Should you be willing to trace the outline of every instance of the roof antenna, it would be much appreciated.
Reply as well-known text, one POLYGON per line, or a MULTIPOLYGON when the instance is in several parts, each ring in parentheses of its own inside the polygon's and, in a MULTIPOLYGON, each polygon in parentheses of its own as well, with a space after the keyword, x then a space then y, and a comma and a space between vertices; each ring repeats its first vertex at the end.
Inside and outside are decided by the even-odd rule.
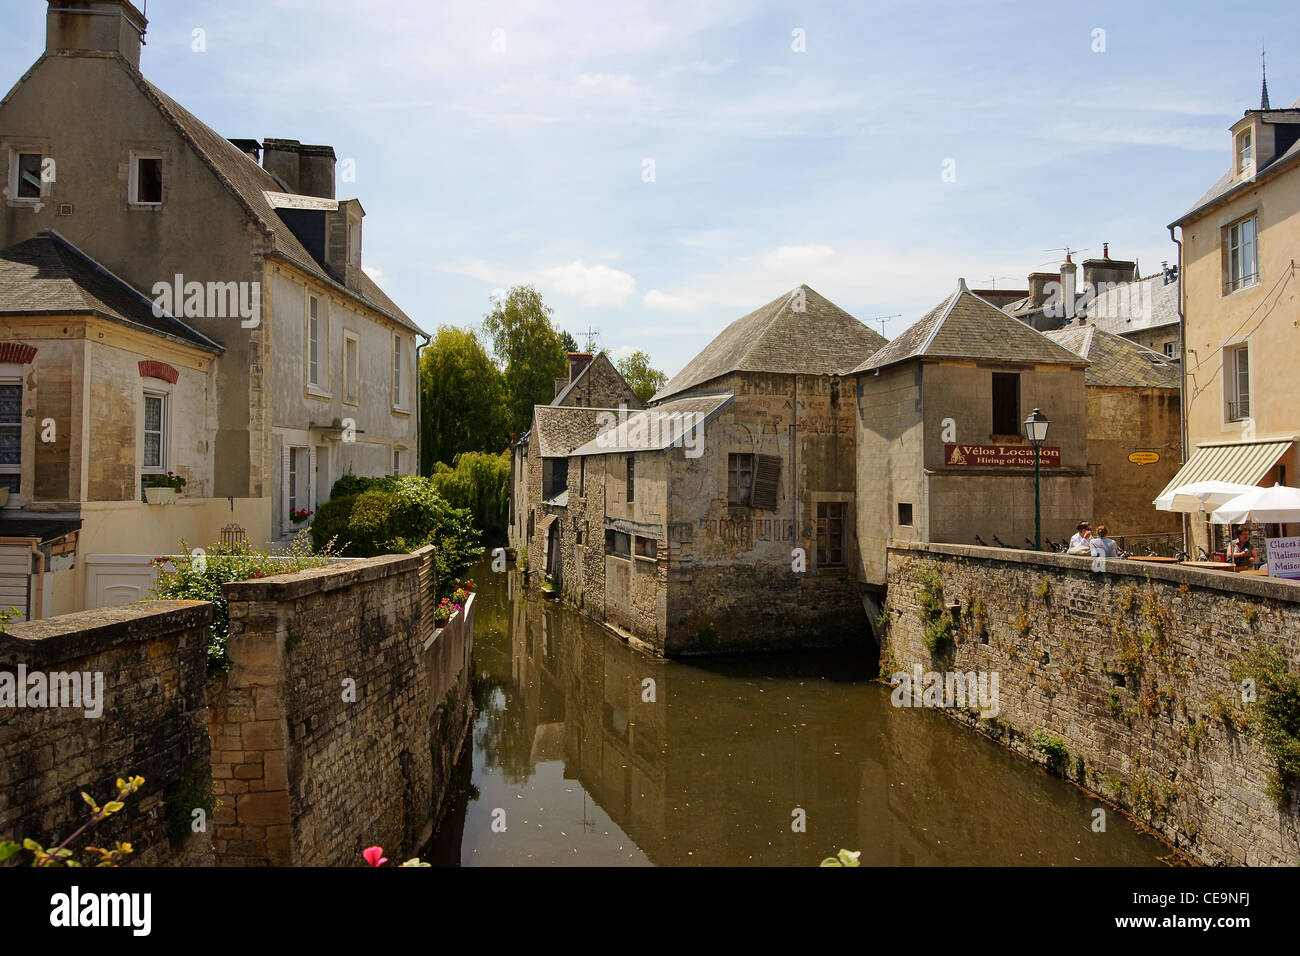
POLYGON ((592 329, 589 325, 588 331, 577 333, 586 338, 586 352, 594 352, 594 345, 598 339, 600 331, 592 329))
POLYGON ((1270 108, 1267 84, 1264 41, 1262 38, 1261 43, 1261 71, 1262 75, 1261 110, 1269 110, 1270 108))

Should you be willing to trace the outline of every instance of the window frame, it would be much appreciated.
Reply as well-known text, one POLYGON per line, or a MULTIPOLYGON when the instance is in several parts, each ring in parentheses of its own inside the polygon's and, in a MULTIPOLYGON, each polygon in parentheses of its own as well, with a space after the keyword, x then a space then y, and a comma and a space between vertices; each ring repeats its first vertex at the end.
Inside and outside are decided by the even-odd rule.
POLYGON ((1178 359, 1178 342, 1166 342, 1164 345, 1163 350, 1166 357, 1172 360, 1178 359))
POLYGON ((157 389, 147 388, 142 390, 140 410, 140 474, 145 475, 164 475, 168 473, 170 420, 170 393, 157 389), (159 465, 149 465, 145 463, 146 436, 153 433, 147 426, 147 412, 148 402, 152 399, 160 400, 159 455, 159 465))
POLYGON ((609 527, 605 531, 605 555, 631 560, 633 555, 633 548, 632 535, 626 532, 622 532, 609 527), (626 539, 627 544, 626 550, 620 550, 617 546, 622 539, 626 539))
POLYGON ((145 208, 159 208, 165 204, 166 194, 164 159, 163 151, 158 149, 133 148, 128 152, 128 202, 130 206, 145 208), (159 197, 157 201, 140 200, 140 172, 139 165, 141 160, 154 160, 158 161, 159 197))
POLYGON ((1022 393, 1020 372, 992 371, 990 382, 990 403, 991 425, 990 435, 994 436, 1021 439, 1023 423, 1021 419, 1022 393), (1003 413, 1010 416, 1007 421, 998 421, 999 402, 998 387, 999 381, 1005 382, 1009 380, 1014 381, 1014 408, 1003 413), (1015 426, 1008 430, 999 428, 999 426, 1012 424, 1015 426))
POLYGON ((17 433, 18 461, 12 464, 0 464, 0 476, 5 476, 1 480, 7 488, 9 485, 9 476, 16 476, 18 486, 10 489, 11 499, 21 494, 22 482, 22 470, 24 447, 23 424, 23 408, 25 397, 24 381, 21 375, 0 374, 0 387, 18 387, 18 407, 16 419, 10 422, 0 422, 0 429, 14 429, 17 433))
POLYGON ((753 453, 737 452, 730 452, 727 458, 727 503, 729 507, 750 506, 753 489, 755 466, 755 457, 753 453), (743 489, 743 494, 736 490, 740 488, 739 477, 743 471, 748 473, 748 480, 743 489), (746 466, 742 469, 741 464, 742 460, 746 460, 746 466))
MULTIPOLYGON (((306 294, 305 302, 304 365, 305 384, 308 389, 323 393, 327 393, 328 371, 328 360, 325 361, 326 373, 323 383, 321 372, 322 338, 321 333, 320 296, 314 294, 309 290, 306 294), (314 316, 312 309, 314 304, 317 308, 314 316), (313 346, 316 352, 313 358, 313 346)), ((328 319, 324 341, 324 353, 328 356, 328 319)))
POLYGON ((815 506, 815 554, 817 567, 846 567, 848 554, 846 530, 849 519, 848 502, 837 500, 819 500, 815 506), (833 548, 831 538, 831 521, 839 521, 838 542, 833 548), (833 517, 830 513, 833 508, 839 511, 838 515, 833 517), (838 561, 832 556, 837 549, 839 553, 838 561))
POLYGON ((343 333, 342 373, 343 377, 343 402, 348 405, 359 406, 360 335, 354 331, 344 328, 343 333), (353 346, 351 363, 349 362, 348 351, 349 345, 353 346))
POLYGON ((1260 282, 1259 235, 1258 210, 1224 226, 1221 239, 1224 257, 1224 283, 1223 294, 1228 295, 1257 286, 1260 282), (1242 240, 1242 227, 1250 225, 1250 240, 1242 240), (1251 260, 1249 266, 1254 271, 1246 272, 1245 257, 1248 249, 1251 260), (1242 274, 1237 274, 1239 268, 1242 274))
POLYGON ((14 203, 37 205, 48 197, 48 185, 43 176, 44 162, 47 157, 43 150, 29 146, 11 146, 8 150, 8 163, 9 169, 7 198, 14 203), (34 156, 38 157, 37 170, 37 185, 38 191, 36 196, 20 196, 22 181, 21 160, 25 156, 34 156))
POLYGON ((1225 371, 1224 380, 1225 387, 1224 406, 1225 423, 1234 423, 1249 420, 1251 416, 1253 378, 1252 374, 1249 342, 1239 342, 1225 347, 1223 357, 1225 371), (1244 356, 1246 388, 1243 403, 1241 386, 1242 372, 1242 363, 1239 359, 1244 356))
POLYGON ((1239 177, 1245 177, 1254 167, 1254 147, 1253 128, 1248 126, 1237 134, 1236 140, 1237 166, 1237 173, 1239 177))
POLYGON ((626 458, 626 491, 625 503, 632 504, 635 500, 635 455, 628 455, 626 458))
POLYGON ((396 331, 392 333, 392 341, 391 384, 390 395, 393 412, 406 413, 410 410, 407 401, 409 394, 409 388, 405 387, 405 376, 402 374, 406 365, 406 353, 404 337, 396 331))

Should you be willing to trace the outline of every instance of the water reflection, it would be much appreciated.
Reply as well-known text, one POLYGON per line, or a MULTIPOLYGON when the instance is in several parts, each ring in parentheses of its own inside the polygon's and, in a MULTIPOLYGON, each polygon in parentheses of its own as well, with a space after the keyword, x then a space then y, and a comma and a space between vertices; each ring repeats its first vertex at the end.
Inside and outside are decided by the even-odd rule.
POLYGON ((779 655, 685 663, 660 661, 638 652, 572 611, 523 590, 517 575, 492 574, 484 564, 476 573, 480 588, 475 647, 477 712, 470 754, 442 825, 423 855, 433 862, 472 865, 547 864, 812 865, 841 847, 861 850, 864 864, 897 865, 1154 865, 1167 850, 1116 813, 1108 813, 1108 833, 1091 832, 1093 799, 932 712, 891 707, 888 688, 869 682, 871 662, 848 655, 779 655), (796 808, 806 814, 806 833, 791 830, 796 808))

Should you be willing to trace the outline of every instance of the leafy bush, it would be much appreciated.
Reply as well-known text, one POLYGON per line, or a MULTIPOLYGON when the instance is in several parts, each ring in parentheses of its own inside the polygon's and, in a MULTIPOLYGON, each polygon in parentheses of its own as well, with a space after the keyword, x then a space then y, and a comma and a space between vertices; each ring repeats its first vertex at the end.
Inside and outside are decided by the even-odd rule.
POLYGON ((932 653, 936 653, 953 639, 953 625, 951 616, 944 599, 943 583, 937 565, 929 565, 920 569, 916 575, 921 587, 917 600, 924 627, 922 638, 923 645, 932 653))
POLYGON ((508 515, 508 505, 510 489, 510 462, 508 453, 465 452, 456 456, 453 466, 438 462, 430 479, 436 493, 453 506, 470 510, 475 524, 488 539, 500 540, 505 537, 508 515))
POLYGON ((339 552, 344 552, 350 540, 348 532, 348 522, 356 497, 355 493, 339 497, 335 497, 317 507, 314 519, 309 529, 314 551, 324 551, 333 541, 333 549, 339 552))
POLYGON ((1064 767, 1068 760, 1069 754, 1064 742, 1061 738, 1052 736, 1040 729, 1034 731, 1032 738, 1034 746, 1046 757, 1049 767, 1064 767))
POLYGON ((1233 681, 1253 680, 1256 696, 1245 708, 1249 716, 1247 730, 1262 746, 1274 764, 1268 774, 1267 793, 1280 809, 1290 809, 1292 789, 1300 778, 1300 676, 1290 670, 1284 649, 1280 646, 1275 648, 1263 647, 1246 655, 1232 668, 1231 677, 1233 681))
POLYGON ((193 556, 185 542, 181 540, 181 555, 171 558, 156 558, 155 563, 161 565, 171 564, 171 569, 162 571, 152 590, 153 597, 162 600, 207 600, 214 605, 208 645, 208 670, 211 677, 229 670, 230 662, 226 648, 229 625, 229 606, 221 594, 222 584, 293 572, 326 564, 331 555, 327 553, 313 553, 305 532, 295 537, 290 548, 284 555, 276 557, 253 551, 246 541, 233 544, 216 543, 204 553, 193 556))

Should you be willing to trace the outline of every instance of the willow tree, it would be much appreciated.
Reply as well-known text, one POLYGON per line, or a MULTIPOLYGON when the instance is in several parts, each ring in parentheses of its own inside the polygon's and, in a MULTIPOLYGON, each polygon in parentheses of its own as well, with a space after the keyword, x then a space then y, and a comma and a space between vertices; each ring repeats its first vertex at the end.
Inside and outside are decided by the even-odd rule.
POLYGON ((462 452, 482 451, 499 452, 506 446, 509 437, 506 418, 504 377, 474 331, 443 325, 421 354, 420 377, 422 394, 421 413, 421 473, 430 474, 436 462, 450 463, 462 452))

